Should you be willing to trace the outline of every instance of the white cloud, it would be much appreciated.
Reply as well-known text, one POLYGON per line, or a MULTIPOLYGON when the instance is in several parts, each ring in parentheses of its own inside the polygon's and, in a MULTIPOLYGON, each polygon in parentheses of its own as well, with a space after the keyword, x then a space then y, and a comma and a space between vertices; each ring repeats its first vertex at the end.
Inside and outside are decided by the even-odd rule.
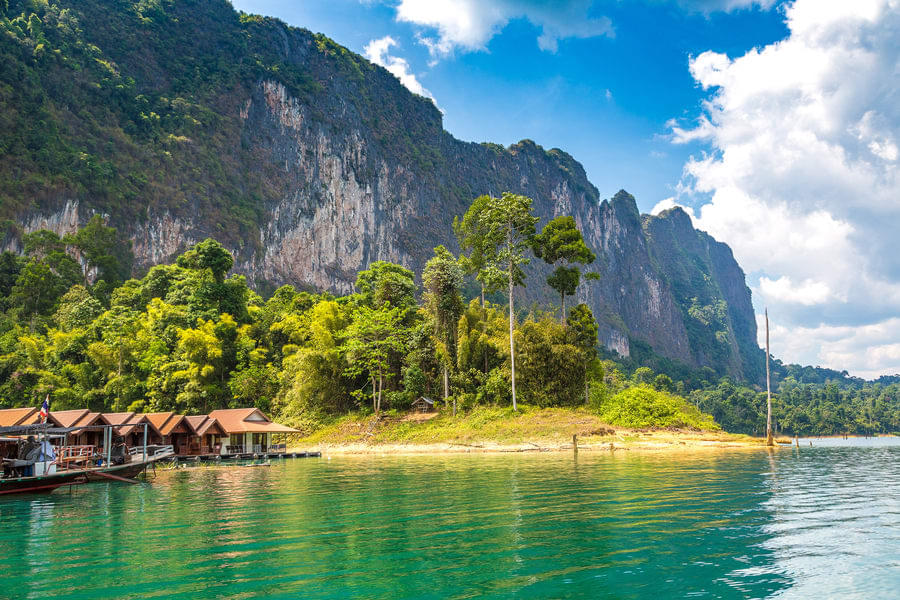
POLYGON ((705 202, 696 212, 695 224, 731 245, 740 264, 748 271, 758 306, 768 305, 773 318, 786 328, 785 348, 773 347, 773 353, 788 360, 865 373, 875 373, 874 361, 888 369, 894 342, 884 344, 873 339, 887 328, 900 335, 900 326, 888 320, 900 312, 900 254, 896 250, 896 228, 900 221, 900 101, 900 0, 797 0, 784 10, 790 34, 786 39, 735 58, 708 51, 690 59, 690 73, 709 95, 694 127, 673 122, 668 125, 673 143, 706 142, 710 152, 688 161, 679 192, 705 202), (841 336, 830 351, 822 348, 821 334, 841 336), (872 351, 844 351, 839 348, 861 349, 870 335, 872 351))
POLYGON ((651 209, 650 214, 655 216, 665 211, 673 208, 677 206, 681 208, 694 220, 695 219, 694 210, 690 207, 681 205, 676 202, 674 197, 669 197, 659 202, 651 209))
MULTIPOLYGON (((787 355, 806 355, 810 357, 804 364, 849 370, 853 375, 873 379, 885 374, 900 374, 900 318, 891 318, 861 326, 845 326, 821 325, 814 327, 795 327, 770 324, 771 346, 776 357, 784 356, 777 349, 787 355)), ((760 335, 760 343, 764 345, 764 319, 762 315, 757 315, 757 324, 760 335)))
POLYGON ((824 303, 832 297, 831 291, 827 284, 809 279, 805 280, 799 284, 794 284, 790 277, 784 275, 775 281, 764 276, 760 278, 760 289, 765 296, 776 301, 801 304, 807 306, 824 303))
POLYGON ((614 31, 611 22, 607 17, 591 15, 592 0, 560 0, 552 3, 539 0, 402 0, 397 7, 397 20, 414 24, 423 27, 427 32, 420 32, 419 39, 435 58, 450 55, 454 50, 473 51, 484 50, 491 39, 497 34, 513 19, 526 19, 542 31, 536 41, 542 50, 557 52, 559 40, 574 38, 588 38, 600 36, 614 36, 614 31))
POLYGON ((423 87, 416 77, 410 70, 410 64, 404 59, 390 54, 390 49, 398 44, 390 35, 371 41, 364 47, 364 55, 370 61, 383 67, 399 79, 402 84, 414 93, 430 99, 437 107, 437 103, 430 91, 423 87))
POLYGON ((775 0, 677 0, 677 3, 688 11, 697 12, 708 14, 715 12, 728 12, 755 7, 765 9, 769 9, 775 4, 775 0))

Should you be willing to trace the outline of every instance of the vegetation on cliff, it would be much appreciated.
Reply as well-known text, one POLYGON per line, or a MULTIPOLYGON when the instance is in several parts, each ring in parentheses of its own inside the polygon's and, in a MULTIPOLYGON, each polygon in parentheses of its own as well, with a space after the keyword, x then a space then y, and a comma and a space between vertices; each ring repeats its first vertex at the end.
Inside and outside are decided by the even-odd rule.
MULTIPOLYGON (((413 272, 401 266, 378 261, 358 275, 356 293, 341 297, 301 292, 285 285, 265 300, 248 287, 242 275, 228 275, 234 263, 230 253, 214 240, 204 240, 179 257, 175 264, 155 266, 141 279, 120 280, 129 250, 112 229, 95 220, 88 231, 62 239, 45 230, 26 236, 26 256, 0 254, 3 316, 0 320, 0 407, 36 405, 49 393, 54 409, 85 407, 101 411, 147 410, 201 413, 222 407, 254 405, 310 432, 348 412, 405 411, 419 395, 435 398, 449 415, 453 405, 473 418, 487 407, 511 408, 511 368, 507 308, 474 298, 467 305, 459 293, 461 273, 452 254, 439 246, 428 266, 424 295, 420 296, 413 272)), ((647 368, 596 358, 596 324, 587 306, 577 305, 562 324, 552 315, 536 311, 513 323, 519 400, 526 410, 563 407, 585 411, 611 426, 716 429, 759 434, 764 426, 764 395, 757 389, 733 383, 728 379, 678 381, 647 368)), ((800 383, 807 371, 796 369, 780 383, 775 413, 780 432, 806 435, 900 431, 900 384, 800 383)))
MULTIPOLYGON (((623 191, 604 203, 579 163, 560 149, 546 150, 529 139, 508 147, 458 141, 442 128, 441 114, 429 100, 410 94, 393 75, 325 37, 272 19, 239 13, 225 0, 8 0, 0 14, 0 220, 5 233, 3 247, 22 252, 23 234, 43 225, 60 233, 98 213, 135 242, 135 272, 142 275, 153 265, 172 261, 196 241, 212 236, 234 253, 236 269, 267 296, 284 282, 302 289, 350 290, 356 272, 387 255, 421 273, 434 245, 457 251, 449 219, 465 211, 471 198, 485 190, 509 190, 535 199, 535 215, 551 222, 563 206, 580 223, 597 259, 592 269, 603 277, 585 295, 605 343, 627 354, 629 345, 649 344, 655 353, 692 367, 709 366, 715 373, 758 382, 761 362, 749 296, 739 268, 717 269, 716 252, 693 251, 700 234, 692 229, 675 231, 679 261, 673 266, 662 260, 676 245, 655 242, 653 223, 669 221, 652 216, 643 226, 633 198, 623 191), (313 225, 332 224, 338 216, 335 236, 318 235, 313 225), (358 211, 343 211, 348 196, 361 203, 358 211)), ((525 270, 541 279, 552 274, 552 286, 531 286, 520 295, 520 305, 566 303, 579 282, 576 272, 592 255, 567 250, 566 225, 558 222, 559 230, 547 239, 548 265, 536 260, 525 270)))

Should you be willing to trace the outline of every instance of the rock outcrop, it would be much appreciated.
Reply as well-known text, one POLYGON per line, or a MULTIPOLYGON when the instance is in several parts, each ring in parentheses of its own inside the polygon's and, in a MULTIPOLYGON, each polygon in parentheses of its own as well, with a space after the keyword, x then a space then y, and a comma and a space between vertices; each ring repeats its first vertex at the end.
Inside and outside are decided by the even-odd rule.
MULTIPOLYGON (((213 48, 226 48, 236 35, 247 41, 233 60, 277 65, 279 69, 244 69, 209 83, 202 98, 185 94, 183 81, 171 75, 161 42, 140 48, 110 42, 105 31, 125 31, 128 40, 139 36, 143 21, 92 2, 72 3, 71 10, 97 26, 83 34, 104 53, 122 76, 132 77, 143 96, 163 97, 176 110, 172 97, 185 98, 215 115, 184 109, 214 125, 195 130, 192 137, 178 133, 189 126, 180 124, 161 147, 132 134, 127 145, 135 155, 146 153, 148 166, 128 200, 115 201, 84 188, 44 194, 44 199, 8 214, 19 225, 7 235, 6 247, 16 248, 20 233, 44 227, 66 234, 98 211, 132 238, 138 270, 165 261, 206 236, 216 237, 236 254, 236 269, 262 290, 286 283, 344 294, 351 291, 357 272, 376 260, 390 260, 419 271, 438 243, 456 249, 451 224, 477 194, 511 191, 529 196, 542 220, 571 213, 599 258, 593 267, 601 280, 582 284, 576 299, 590 305, 599 321, 601 343, 627 357, 633 340, 640 340, 664 357, 740 377, 757 378, 762 355, 757 345, 755 321, 744 276, 727 246, 694 229, 688 216, 678 209, 653 217, 640 215, 634 198, 623 191, 603 201, 578 162, 560 149, 545 150, 528 139, 509 147, 461 142, 443 130, 441 113, 429 100, 411 94, 393 75, 321 36, 268 19, 238 18, 229 4, 211 1, 175 3, 167 8, 172 37, 200 31, 213 48), (198 169, 194 161, 212 160, 213 167, 198 169)), ((555 301, 543 280, 547 268, 535 264, 523 297, 530 303, 555 301)))

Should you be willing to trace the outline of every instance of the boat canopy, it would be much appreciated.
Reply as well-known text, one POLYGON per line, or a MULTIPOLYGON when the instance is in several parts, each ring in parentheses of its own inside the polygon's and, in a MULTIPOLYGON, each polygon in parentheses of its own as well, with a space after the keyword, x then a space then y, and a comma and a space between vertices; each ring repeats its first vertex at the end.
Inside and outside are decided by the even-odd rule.
POLYGON ((109 425, 86 426, 72 427, 57 427, 46 424, 21 425, 0 427, 0 435, 11 435, 15 436, 37 434, 62 434, 89 429, 100 429, 109 428, 109 425))

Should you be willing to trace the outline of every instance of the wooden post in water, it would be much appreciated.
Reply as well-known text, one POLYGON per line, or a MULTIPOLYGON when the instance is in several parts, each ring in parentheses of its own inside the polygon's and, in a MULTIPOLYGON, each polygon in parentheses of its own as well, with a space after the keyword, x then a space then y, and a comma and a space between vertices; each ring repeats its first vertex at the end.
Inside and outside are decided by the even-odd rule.
POLYGON ((765 313, 766 335, 766 371, 767 393, 767 420, 766 431, 767 437, 766 446, 774 446, 774 443, 772 427, 772 414, 771 391, 770 369, 769 360, 770 355, 769 340, 769 322, 766 308, 765 313))
POLYGON ((573 440, 572 438, 573 448, 574 454, 577 454, 578 450, 577 439, 577 434, 573 434, 573 440))

